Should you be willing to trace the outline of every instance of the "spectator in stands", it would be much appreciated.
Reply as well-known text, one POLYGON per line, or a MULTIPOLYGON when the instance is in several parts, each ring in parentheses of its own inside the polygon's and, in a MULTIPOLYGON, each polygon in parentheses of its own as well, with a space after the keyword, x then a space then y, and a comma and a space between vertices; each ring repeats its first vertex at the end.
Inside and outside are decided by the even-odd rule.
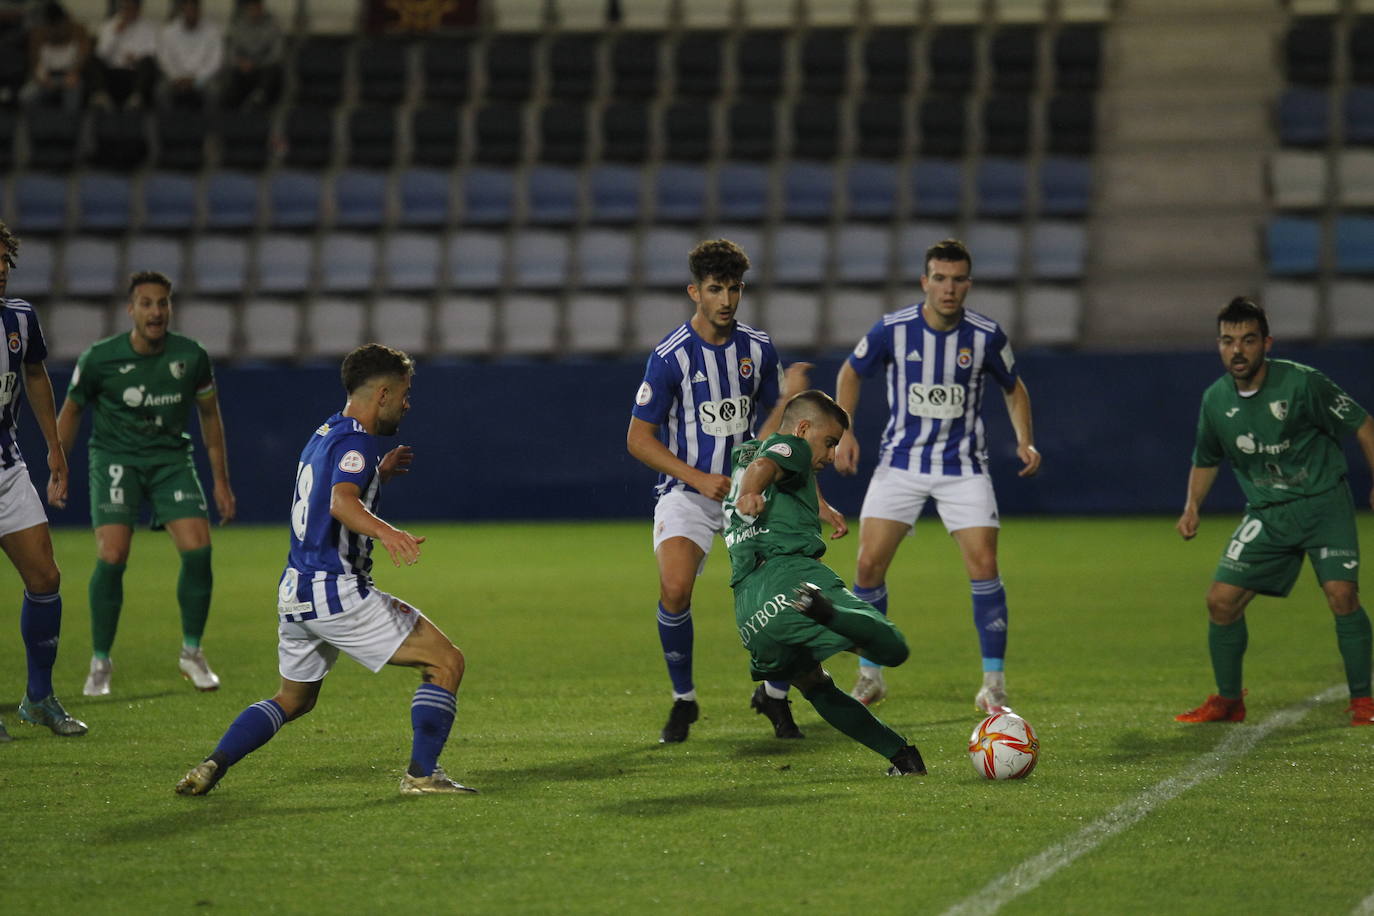
POLYGON ((95 53, 91 58, 89 74, 93 104, 102 107, 140 108, 149 101, 157 78, 157 53, 158 33, 155 25, 141 16, 142 0, 119 0, 115 14, 102 25, 97 37, 95 53))
POLYGON ((283 31, 273 15, 265 9, 263 0, 240 0, 237 12, 226 36, 226 73, 222 104, 225 109, 254 108, 268 108, 275 104, 281 93, 283 74, 282 64, 284 41, 283 31))
POLYGON ((49 0, 43 8, 40 24, 30 33, 29 59, 31 64, 30 80, 21 91, 21 101, 26 105, 59 105, 69 111, 80 110, 83 98, 83 74, 90 49, 90 40, 84 28, 72 20, 63 6, 55 0, 49 0))
POLYGON ((224 55, 223 31, 216 23, 202 18, 199 0, 181 0, 175 17, 163 27, 158 40, 157 60, 163 80, 159 88, 162 103, 165 107, 186 108, 203 108, 214 104, 214 81, 220 70, 224 55))
POLYGON ((31 0, 0 0, 0 105, 11 107, 17 102, 20 90, 28 76, 28 44, 34 4, 31 0))

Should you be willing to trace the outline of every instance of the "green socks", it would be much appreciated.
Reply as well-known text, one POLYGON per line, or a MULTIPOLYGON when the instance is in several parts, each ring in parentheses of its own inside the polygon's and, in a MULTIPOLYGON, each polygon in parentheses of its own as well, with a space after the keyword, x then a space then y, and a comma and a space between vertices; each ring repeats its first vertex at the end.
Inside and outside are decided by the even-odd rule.
POLYGON ((108 658, 116 633, 123 600, 122 578, 127 565, 105 563, 97 558, 88 588, 88 595, 91 612, 92 643, 94 656, 103 659, 108 658))
POLYGON ((824 685, 802 692, 804 696, 824 719, 835 728, 886 758, 891 758, 907 745, 907 741, 875 717, 865 706, 842 691, 828 680, 824 685))
POLYGON ((189 647, 199 647, 210 608, 213 578, 211 563, 212 548, 207 546, 181 553, 181 568, 177 586, 177 597, 180 609, 184 644, 189 647))
POLYGON ((1243 696, 1242 685, 1242 669, 1243 657, 1248 644, 1248 632, 1246 620, 1243 616, 1231 624, 1222 626, 1209 621, 1208 641, 1212 664, 1219 696, 1229 699, 1239 699, 1243 696))
POLYGON ((1334 617, 1338 646, 1344 665, 1351 697, 1371 696, 1371 651, 1374 646, 1374 635, 1371 630, 1371 623, 1364 609, 1360 607, 1348 615, 1334 617))

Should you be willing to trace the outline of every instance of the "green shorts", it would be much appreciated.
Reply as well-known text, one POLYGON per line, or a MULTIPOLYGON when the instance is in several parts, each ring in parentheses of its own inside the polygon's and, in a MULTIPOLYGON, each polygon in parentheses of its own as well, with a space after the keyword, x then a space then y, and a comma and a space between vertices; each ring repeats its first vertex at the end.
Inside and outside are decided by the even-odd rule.
POLYGON ((1289 594, 1300 573, 1304 555, 1310 558, 1319 582, 1336 581, 1358 581, 1359 552, 1354 504, 1348 485, 1343 483, 1325 493, 1259 509, 1248 509, 1240 524, 1231 536, 1216 570, 1215 580, 1268 595, 1283 597, 1289 594))
POLYGON ((817 585, 835 606, 868 614, 892 626, 882 614, 848 590, 838 576, 820 561, 802 556, 787 556, 769 560, 734 586, 736 619, 742 643, 751 655, 751 673, 754 680, 793 680, 814 670, 822 661, 839 652, 853 649, 849 639, 815 622, 794 609, 789 602, 796 588, 806 581, 817 585))
POLYGON ((91 452, 89 464, 89 481, 92 523, 94 527, 113 524, 135 527, 138 521, 140 508, 146 502, 152 506, 152 528, 159 528, 169 521, 185 518, 209 518, 205 496, 190 456, 179 462, 146 466, 131 465, 112 460, 97 452, 91 452))

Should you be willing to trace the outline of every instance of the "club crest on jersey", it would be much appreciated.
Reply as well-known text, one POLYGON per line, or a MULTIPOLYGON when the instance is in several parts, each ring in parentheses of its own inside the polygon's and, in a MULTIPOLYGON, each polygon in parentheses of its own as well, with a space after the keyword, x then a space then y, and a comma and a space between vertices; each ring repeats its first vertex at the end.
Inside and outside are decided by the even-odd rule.
POLYGON ((960 348, 958 354, 956 362, 959 368, 966 369, 970 367, 973 360, 971 348, 960 348))
POLYGON ((1269 408, 1274 417, 1281 421, 1285 420, 1288 412, 1288 400, 1278 400, 1269 403, 1269 408))
POLYGON ((867 336, 865 336, 858 342, 853 352, 855 358, 862 359, 867 355, 869 348, 869 344, 867 336))
POLYGON ((15 354, 19 353, 21 346, 21 341, 19 331, 13 331, 8 334, 7 345, 10 352, 15 354))
POLYGON ((792 453, 792 447, 787 443, 781 441, 770 446, 766 451, 770 453, 774 453, 784 457, 791 457, 792 453))
POLYGON ((168 365, 169 371, 174 379, 180 379, 184 377, 187 363, 183 360, 171 361, 168 365))
POLYGON ((652 399, 653 391, 649 382, 644 381, 638 391, 635 399, 637 406, 645 406, 649 404, 652 399))
POLYGON ((348 473, 359 473, 366 467, 366 461, 363 455, 356 450, 350 450, 341 457, 338 465, 341 471, 348 473))
POLYGON ((754 365, 751 357, 745 357, 740 360, 739 367, 739 372, 742 378, 746 379, 751 378, 754 372, 754 365))

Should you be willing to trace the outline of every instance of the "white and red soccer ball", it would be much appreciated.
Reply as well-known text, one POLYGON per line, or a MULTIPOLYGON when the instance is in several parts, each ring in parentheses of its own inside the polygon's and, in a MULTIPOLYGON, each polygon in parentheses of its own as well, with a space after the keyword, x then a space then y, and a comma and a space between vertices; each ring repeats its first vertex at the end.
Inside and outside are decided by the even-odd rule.
POLYGON ((1011 713, 998 713, 985 718, 974 730, 970 738, 969 753, 973 768, 983 777, 990 780, 1020 779, 1029 776, 1036 766, 1039 754, 1039 741, 1030 724, 1021 717, 1011 713))

